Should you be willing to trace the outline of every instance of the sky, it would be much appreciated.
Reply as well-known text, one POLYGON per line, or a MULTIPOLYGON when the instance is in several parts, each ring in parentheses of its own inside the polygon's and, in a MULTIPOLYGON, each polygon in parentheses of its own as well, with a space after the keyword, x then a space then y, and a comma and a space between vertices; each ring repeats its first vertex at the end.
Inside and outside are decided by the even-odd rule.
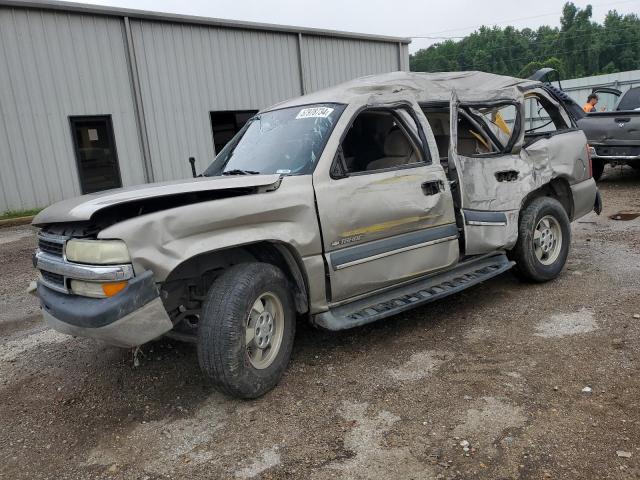
MULTIPOLYGON (((481 25, 500 26, 512 25, 518 28, 535 28, 544 24, 558 26, 564 0, 540 0, 524 2, 520 0, 449 0, 434 2, 423 0, 323 0, 310 2, 302 0, 85 0, 81 2, 163 12, 289 25, 404 37, 458 37, 470 33, 481 25)), ((574 0, 574 4, 581 8, 591 3, 594 12, 593 19, 601 23, 609 9, 614 9, 621 13, 640 13, 640 0, 596 0, 592 1, 574 0)), ((412 53, 439 40, 415 38, 409 48, 412 53)))

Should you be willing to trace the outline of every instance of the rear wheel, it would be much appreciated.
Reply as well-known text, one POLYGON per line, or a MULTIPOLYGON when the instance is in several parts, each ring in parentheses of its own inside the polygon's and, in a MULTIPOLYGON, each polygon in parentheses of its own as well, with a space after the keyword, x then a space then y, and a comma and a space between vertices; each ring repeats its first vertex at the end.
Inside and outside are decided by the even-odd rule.
POLYGON ((227 394, 242 398, 257 398, 276 386, 290 359, 295 331, 295 313, 289 283, 282 271, 270 264, 257 263, 235 265, 220 276, 209 289, 198 326, 198 357, 201 368, 217 388, 227 394))
POLYGON ((528 281, 543 282, 556 278, 564 267, 568 255, 571 235, 570 222, 565 209, 556 199, 548 197, 535 198, 520 214, 518 240, 510 256, 516 262, 515 271, 520 277, 528 281))
POLYGON ((593 159, 592 162, 592 173, 594 180, 598 181, 602 177, 604 170, 605 166, 605 162, 603 160, 597 159, 593 159))

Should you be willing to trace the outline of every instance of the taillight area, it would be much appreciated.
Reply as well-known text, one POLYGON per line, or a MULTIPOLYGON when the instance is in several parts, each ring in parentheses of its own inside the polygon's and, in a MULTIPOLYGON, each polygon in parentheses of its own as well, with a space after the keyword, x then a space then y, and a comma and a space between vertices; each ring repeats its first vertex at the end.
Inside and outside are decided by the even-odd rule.
POLYGON ((592 178, 593 176, 592 154, 593 153, 591 152, 596 150, 588 144, 586 146, 586 152, 588 163, 588 174, 589 178, 592 178))

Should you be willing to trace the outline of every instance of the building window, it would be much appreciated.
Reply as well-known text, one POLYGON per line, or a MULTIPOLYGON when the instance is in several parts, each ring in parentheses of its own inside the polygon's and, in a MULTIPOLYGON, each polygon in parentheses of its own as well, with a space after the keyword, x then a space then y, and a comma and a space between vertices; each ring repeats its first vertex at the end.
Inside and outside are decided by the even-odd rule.
POLYGON ((92 193, 113 188, 118 188, 122 185, 111 119, 110 115, 70 117, 71 128, 75 151, 82 194, 92 193))
POLYGON ((241 111, 212 111, 210 113, 214 144, 216 154, 218 154, 222 149, 245 124, 250 118, 258 112, 257 110, 243 110, 241 111))

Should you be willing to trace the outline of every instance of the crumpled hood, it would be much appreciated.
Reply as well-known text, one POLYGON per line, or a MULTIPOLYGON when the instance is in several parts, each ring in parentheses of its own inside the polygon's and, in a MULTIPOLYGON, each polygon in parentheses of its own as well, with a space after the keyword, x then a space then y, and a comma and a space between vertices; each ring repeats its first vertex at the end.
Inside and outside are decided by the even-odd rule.
POLYGON ((35 217, 32 223, 36 226, 53 223, 85 221, 90 219, 96 212, 106 208, 141 200, 172 196, 189 193, 216 191, 239 188, 266 187, 277 184, 280 179, 280 175, 276 174, 268 175, 254 175, 203 177, 176 181, 146 184, 85 195, 61 201, 46 208, 35 217))

